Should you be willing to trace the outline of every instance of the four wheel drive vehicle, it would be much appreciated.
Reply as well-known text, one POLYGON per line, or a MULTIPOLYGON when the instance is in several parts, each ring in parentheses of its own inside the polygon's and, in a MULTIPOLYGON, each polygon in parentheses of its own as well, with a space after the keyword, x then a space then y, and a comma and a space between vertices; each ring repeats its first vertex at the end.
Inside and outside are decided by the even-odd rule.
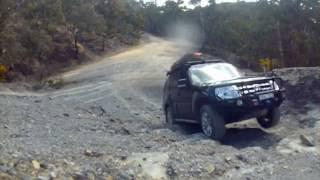
POLYGON ((256 117, 258 122, 263 128, 270 128, 276 125, 280 119, 279 107, 285 98, 284 89, 281 85, 282 80, 277 77, 255 77, 242 75, 236 67, 220 59, 196 53, 194 54, 187 54, 173 65, 167 75, 168 76, 164 87, 163 106, 166 117, 166 122, 171 128, 175 122, 188 122, 201 124, 202 131, 207 136, 216 140, 221 140, 224 136, 226 131, 225 126, 228 123, 236 122, 256 117))

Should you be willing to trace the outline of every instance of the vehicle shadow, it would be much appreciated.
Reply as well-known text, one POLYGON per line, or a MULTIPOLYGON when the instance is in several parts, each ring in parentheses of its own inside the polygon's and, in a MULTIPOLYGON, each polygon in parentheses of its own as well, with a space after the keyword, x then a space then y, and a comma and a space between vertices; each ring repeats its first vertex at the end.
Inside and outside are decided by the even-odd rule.
MULTIPOLYGON (((240 149, 251 147, 260 147, 264 149, 268 149, 275 146, 277 144, 278 144, 281 139, 280 137, 275 134, 266 132, 262 129, 255 127, 231 127, 233 128, 228 128, 225 137, 222 139, 221 144, 224 145, 231 146, 235 148, 240 149)), ((187 135, 193 135, 191 134, 201 133, 201 129, 199 125, 183 123, 179 123, 177 127, 176 128, 176 132, 187 135)))
POLYGON ((175 131, 185 135, 190 135, 198 133, 201 133, 201 130, 200 125, 196 124, 188 123, 184 123, 180 122, 176 124, 174 129, 175 131))
POLYGON ((274 134, 270 133, 267 132, 259 128, 228 128, 225 136, 221 142, 223 145, 227 145, 232 146, 238 149, 241 149, 249 147, 260 147, 264 149, 268 149, 278 143, 281 139, 281 138, 274 134))

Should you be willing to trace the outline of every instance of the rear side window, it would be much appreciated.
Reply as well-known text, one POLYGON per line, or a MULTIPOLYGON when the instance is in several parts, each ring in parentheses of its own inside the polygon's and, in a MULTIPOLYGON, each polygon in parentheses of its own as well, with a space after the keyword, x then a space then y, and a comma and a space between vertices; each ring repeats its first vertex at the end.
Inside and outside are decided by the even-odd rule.
POLYGON ((184 75, 182 70, 178 69, 174 71, 170 74, 169 81, 170 79, 170 85, 169 83, 170 88, 175 87, 177 87, 177 83, 179 79, 186 78, 186 75, 184 75))

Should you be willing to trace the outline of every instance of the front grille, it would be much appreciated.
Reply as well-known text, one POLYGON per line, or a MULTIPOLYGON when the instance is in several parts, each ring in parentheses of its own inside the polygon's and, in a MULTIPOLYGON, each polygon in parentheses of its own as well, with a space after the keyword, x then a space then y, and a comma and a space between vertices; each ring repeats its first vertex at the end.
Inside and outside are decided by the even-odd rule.
POLYGON ((251 83, 243 85, 237 85, 237 87, 241 95, 251 94, 254 93, 261 92, 270 91, 274 89, 273 85, 273 81, 268 81, 270 82, 256 83, 251 83))

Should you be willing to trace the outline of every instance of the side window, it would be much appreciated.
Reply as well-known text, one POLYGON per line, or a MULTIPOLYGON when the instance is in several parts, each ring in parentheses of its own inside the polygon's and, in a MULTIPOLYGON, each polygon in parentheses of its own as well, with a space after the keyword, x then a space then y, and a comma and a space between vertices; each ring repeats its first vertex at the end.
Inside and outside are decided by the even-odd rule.
POLYGON ((179 70, 178 73, 178 80, 181 79, 186 79, 187 78, 186 74, 183 70, 179 70))
POLYGON ((170 86, 169 84, 170 88, 175 88, 177 85, 177 71, 173 71, 172 73, 171 71, 170 80, 170 86))
POLYGON ((186 79, 187 77, 187 76, 184 72, 183 74, 183 70, 179 69, 178 69, 174 71, 173 71, 170 77, 170 87, 176 88, 178 85, 178 80, 182 79, 186 79))

